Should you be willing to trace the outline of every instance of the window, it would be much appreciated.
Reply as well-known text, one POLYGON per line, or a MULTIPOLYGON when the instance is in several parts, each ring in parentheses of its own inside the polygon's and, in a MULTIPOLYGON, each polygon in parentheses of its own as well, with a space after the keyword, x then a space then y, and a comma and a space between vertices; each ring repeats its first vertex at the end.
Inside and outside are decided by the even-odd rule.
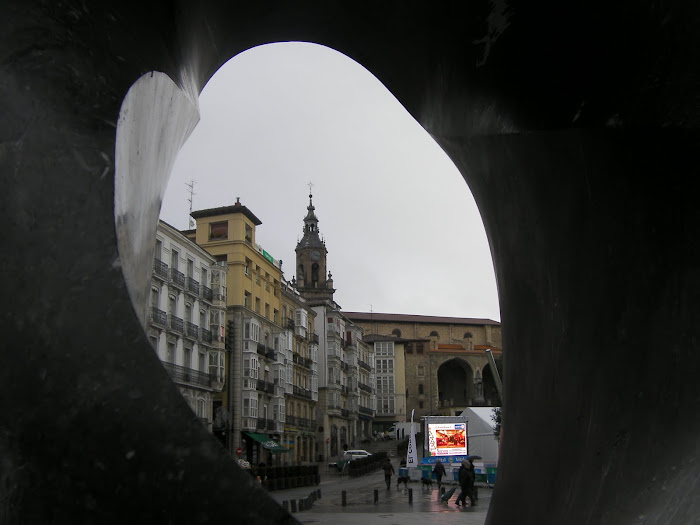
POLYGON ((246 223, 245 228, 245 241, 251 245, 253 241, 252 236, 252 227, 246 223))
POLYGON ((254 322, 249 320, 244 323, 244 338, 258 342, 260 339, 260 326, 254 322))
POLYGON ((197 399, 196 406, 196 415, 201 418, 205 418, 205 401, 202 399, 197 399))
POLYGON ((378 396, 377 399, 378 406, 377 407, 377 412, 381 414, 393 414, 395 411, 395 401, 393 396, 378 396))
POLYGON ((184 348, 184 353, 183 366, 187 368, 191 368, 192 366, 192 348, 184 348))
POLYGON ((169 342, 168 342, 166 351, 166 355, 165 358, 166 362, 172 363, 174 362, 175 354, 175 343, 169 342))
POLYGON ((244 294, 244 306, 248 308, 252 307, 251 306, 251 293, 247 291, 245 291, 244 294))
POLYGON ((169 297, 168 308, 168 313, 171 315, 176 316, 177 312, 177 305, 176 300, 174 295, 170 295, 169 297))
POLYGON ((155 287, 154 286, 151 290, 151 306, 154 308, 159 308, 160 294, 159 289, 155 287))
POLYGON ((205 267, 201 267, 201 284, 205 286, 209 286, 208 279, 208 271, 205 267))
POLYGON ((425 367, 424 365, 420 365, 418 366, 417 367, 417 377, 424 377, 425 375, 425 367))
POLYGON ((424 403, 423 401, 419 401, 419 407, 420 409, 424 408, 424 403))
POLYGON ((198 370, 201 372, 207 372, 207 354, 204 352, 199 352, 199 365, 198 370))
POLYGON ((261 303, 260 298, 256 297, 255 300, 255 311, 258 313, 260 313, 260 307, 261 303))
POLYGON ((418 389, 418 393, 420 394, 424 394, 424 388, 423 384, 419 384, 418 389))
POLYGON ((151 335, 149 338, 149 340, 156 351, 158 350, 158 336, 156 335, 151 335))
POLYGON ((225 221, 210 223, 209 236, 209 240, 223 240, 228 238, 228 223, 229 222, 225 221))
POLYGON ((391 394, 395 393, 394 390, 394 378, 391 376, 378 376, 376 381, 376 385, 377 393, 386 394, 391 394))
POLYGON ((414 343, 410 343, 405 346, 405 353, 408 354, 412 354, 413 352, 414 343))
POLYGON ((394 342, 383 342, 381 343, 375 343, 375 354, 378 356, 394 356, 394 342))
POLYGON ((392 329, 392 334, 400 338, 401 336, 401 330, 399 329, 394 329, 393 331, 392 329))
POLYGON ((179 264, 179 253, 176 249, 171 249, 171 263, 170 265, 172 269, 177 270, 178 270, 179 264))
POLYGON ((376 359, 376 370, 378 374, 394 374, 394 359, 376 359))
POLYGON ((243 400, 243 417, 257 417, 258 409, 258 398, 256 393, 252 392, 245 392, 243 400))
POLYGON ((431 337, 438 337, 439 339, 439 335, 437 331, 431 331, 430 334, 431 337))
POLYGON ((267 303, 265 303, 265 316, 268 320, 270 317, 270 305, 267 303))
POLYGON ((185 304, 185 316, 184 320, 188 322, 192 322, 192 306, 189 304, 185 304))
POLYGON ((192 278, 194 277, 194 261, 188 257, 187 262, 187 277, 191 279, 192 278))
POLYGON ((246 276, 250 276, 250 267, 251 263, 250 259, 246 258, 245 260, 245 264, 244 271, 246 276))
POLYGON ((162 241, 158 239, 157 239, 155 243, 155 253, 154 255, 155 259, 160 261, 162 256, 162 241))
POLYGON ((273 321, 276 325, 278 323, 279 313, 277 309, 273 309, 273 321))
POLYGON ((206 310, 200 310, 199 325, 200 328, 205 329, 206 327, 206 310))
POLYGON ((297 308, 296 311, 296 326, 300 326, 304 328, 307 328, 308 324, 308 314, 306 310, 302 308, 297 308))
POLYGON ((423 354, 424 346, 424 344, 422 343, 418 343, 416 349, 417 354, 423 354))
POLYGON ((464 335, 464 339, 469 339, 473 337, 471 333, 472 332, 466 332, 464 335))
POLYGON ((243 364, 243 376, 255 379, 259 378, 258 377, 259 367, 259 363, 257 355, 244 355, 243 364))

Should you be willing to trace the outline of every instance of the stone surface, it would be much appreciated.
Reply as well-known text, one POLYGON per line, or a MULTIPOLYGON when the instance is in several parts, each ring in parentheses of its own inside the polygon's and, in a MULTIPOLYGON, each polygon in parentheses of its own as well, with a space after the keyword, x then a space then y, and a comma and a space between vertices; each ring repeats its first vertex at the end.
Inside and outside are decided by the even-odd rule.
POLYGON ((169 164, 194 123, 197 94, 220 65, 239 52, 263 43, 299 39, 327 45, 352 57, 376 75, 447 151, 473 190, 492 246, 502 313, 506 385, 502 461, 487 523, 688 523, 700 516, 698 351, 700 274, 698 207, 692 191, 698 165, 699 3, 643 3, 595 8, 589 4, 510 5, 501 0, 470 2, 468 8, 418 3, 296 2, 235 3, 222 1, 148 3, 8 0, 0 4, 0 165, 3 230, 0 266, 8 300, 0 322, 5 344, 0 363, 1 455, 0 513, 3 523, 166 521, 194 523, 222 519, 251 523, 282 523, 293 518, 267 500, 196 421, 150 349, 129 294, 138 300, 169 164), (154 70, 172 80, 151 84, 160 103, 151 119, 133 121, 125 142, 132 145, 121 162, 117 129, 122 103, 132 85, 154 70))

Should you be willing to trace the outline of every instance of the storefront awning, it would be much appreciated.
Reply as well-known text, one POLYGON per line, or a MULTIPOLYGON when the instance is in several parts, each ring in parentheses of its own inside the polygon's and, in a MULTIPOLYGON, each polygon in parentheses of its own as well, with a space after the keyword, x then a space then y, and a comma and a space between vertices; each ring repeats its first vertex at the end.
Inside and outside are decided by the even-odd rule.
POLYGON ((287 448, 282 446, 275 441, 271 439, 268 435, 264 434, 249 432, 244 432, 244 434, 250 437, 254 440, 261 444, 264 448, 273 452, 288 452, 287 448))

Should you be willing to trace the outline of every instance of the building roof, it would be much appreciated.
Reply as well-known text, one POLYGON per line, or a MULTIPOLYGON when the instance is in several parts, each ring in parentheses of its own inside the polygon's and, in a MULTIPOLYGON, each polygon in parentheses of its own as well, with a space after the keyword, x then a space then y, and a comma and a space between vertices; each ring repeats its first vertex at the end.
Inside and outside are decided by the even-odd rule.
POLYGON ((366 321, 383 322, 406 323, 442 324, 477 325, 487 325, 500 326, 500 322, 489 319, 477 318, 443 317, 437 316, 430 316, 403 314, 380 313, 366 312, 348 312, 344 311, 343 314, 350 319, 354 321, 366 321))
POLYGON ((246 206, 242 205, 238 199, 234 205, 207 209, 194 211, 190 214, 194 219, 239 213, 243 214, 257 226, 261 225, 262 223, 246 206))

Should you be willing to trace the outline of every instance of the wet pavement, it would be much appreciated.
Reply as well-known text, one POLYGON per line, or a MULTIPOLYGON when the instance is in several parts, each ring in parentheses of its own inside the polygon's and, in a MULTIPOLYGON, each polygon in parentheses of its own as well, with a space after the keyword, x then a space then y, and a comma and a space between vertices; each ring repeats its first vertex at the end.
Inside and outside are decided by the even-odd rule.
POLYGON ((319 488, 321 492, 321 498, 313 502, 311 508, 293 513, 294 517, 302 524, 333 523, 335 525, 358 524, 371 525, 380 523, 387 525, 408 525, 413 523, 425 525, 426 522, 439 524, 458 523, 472 525, 484 525, 491 498, 492 489, 481 485, 478 490, 479 498, 475 507, 464 507, 456 506, 455 501, 461 490, 454 484, 445 486, 446 490, 457 487, 455 492, 447 503, 440 500, 437 485, 433 484, 432 489, 424 488, 420 482, 409 482, 407 488, 402 484, 398 490, 395 483, 395 476, 390 490, 387 491, 382 470, 356 478, 342 476, 321 466, 321 483, 317 486, 305 487, 271 492, 270 495, 280 504, 286 503, 288 509, 292 510, 292 499, 299 508, 298 500, 306 498, 319 488), (342 504, 342 491, 346 491, 346 506, 342 504), (412 489, 412 503, 409 503, 409 489, 412 489), (377 489, 377 503, 374 502, 374 493, 377 489))

